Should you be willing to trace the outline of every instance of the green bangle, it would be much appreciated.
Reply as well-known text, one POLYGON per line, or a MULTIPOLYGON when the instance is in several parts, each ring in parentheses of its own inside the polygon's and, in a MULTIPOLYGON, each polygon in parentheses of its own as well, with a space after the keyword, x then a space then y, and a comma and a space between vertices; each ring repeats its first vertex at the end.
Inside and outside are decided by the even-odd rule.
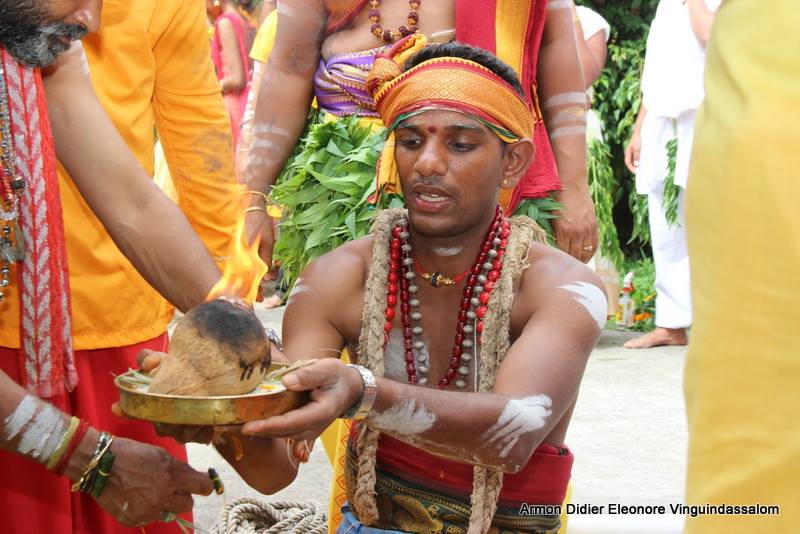
POLYGON ((96 471, 96 477, 92 486, 91 493, 94 498, 100 498, 111 472, 115 457, 114 453, 109 450, 102 456, 96 471))

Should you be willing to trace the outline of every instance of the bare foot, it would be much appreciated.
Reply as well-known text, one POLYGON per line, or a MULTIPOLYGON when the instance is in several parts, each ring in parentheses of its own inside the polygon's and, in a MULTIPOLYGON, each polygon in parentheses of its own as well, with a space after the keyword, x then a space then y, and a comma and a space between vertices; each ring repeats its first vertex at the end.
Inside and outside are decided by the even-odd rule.
POLYGON ((686 328, 670 329, 671 328, 656 327, 653 331, 628 341, 624 345, 625 348, 632 349, 642 349, 668 345, 673 345, 682 346, 687 344, 686 328))
POLYGON ((273 295, 264 299, 262 303, 262 307, 269 309, 279 307, 284 304, 281 298, 277 294, 273 294, 273 295))

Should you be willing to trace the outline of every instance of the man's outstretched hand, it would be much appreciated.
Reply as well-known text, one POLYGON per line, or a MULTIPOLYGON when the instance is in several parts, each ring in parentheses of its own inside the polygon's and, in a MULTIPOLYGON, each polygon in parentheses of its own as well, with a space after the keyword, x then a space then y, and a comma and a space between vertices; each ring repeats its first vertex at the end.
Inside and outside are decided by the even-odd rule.
POLYGON ((336 358, 323 358, 315 363, 288 374, 283 378, 283 385, 292 391, 309 391, 311 400, 308 404, 282 415, 275 416, 262 420, 248 422, 242 428, 242 434, 269 437, 285 437, 297 440, 316 439, 336 419, 350 408, 363 395, 363 382, 358 372, 336 358))

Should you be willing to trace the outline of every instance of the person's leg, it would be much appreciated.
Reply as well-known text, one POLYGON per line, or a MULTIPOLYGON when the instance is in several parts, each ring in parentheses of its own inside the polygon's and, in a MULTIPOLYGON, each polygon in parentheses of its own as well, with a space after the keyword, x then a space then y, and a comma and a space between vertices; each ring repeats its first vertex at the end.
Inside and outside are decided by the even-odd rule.
POLYGON ((653 255, 656 277, 656 289, 657 293, 655 319, 656 329, 627 342, 624 347, 636 349, 667 345, 685 345, 687 341, 686 329, 691 323, 691 302, 689 278, 689 261, 686 240, 684 210, 685 192, 680 187, 678 199, 678 220, 676 225, 670 225, 664 212, 664 186, 648 194, 649 217, 653 255))

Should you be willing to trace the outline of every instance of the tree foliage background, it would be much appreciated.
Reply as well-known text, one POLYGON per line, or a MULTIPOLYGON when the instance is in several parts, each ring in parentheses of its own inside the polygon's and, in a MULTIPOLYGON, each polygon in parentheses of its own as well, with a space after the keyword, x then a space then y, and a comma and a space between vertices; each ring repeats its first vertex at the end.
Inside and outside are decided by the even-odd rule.
POLYGON ((611 29, 606 67, 595 84, 594 108, 599 114, 604 124, 604 142, 589 147, 589 172, 601 227, 601 249, 620 271, 624 264, 649 255, 649 231, 647 221, 647 197, 635 193, 634 178, 624 165, 624 149, 632 131, 640 103, 640 83, 648 31, 659 0, 630 0, 623 2, 612 0, 577 0, 576 4, 586 6, 598 12, 609 22, 611 29))

